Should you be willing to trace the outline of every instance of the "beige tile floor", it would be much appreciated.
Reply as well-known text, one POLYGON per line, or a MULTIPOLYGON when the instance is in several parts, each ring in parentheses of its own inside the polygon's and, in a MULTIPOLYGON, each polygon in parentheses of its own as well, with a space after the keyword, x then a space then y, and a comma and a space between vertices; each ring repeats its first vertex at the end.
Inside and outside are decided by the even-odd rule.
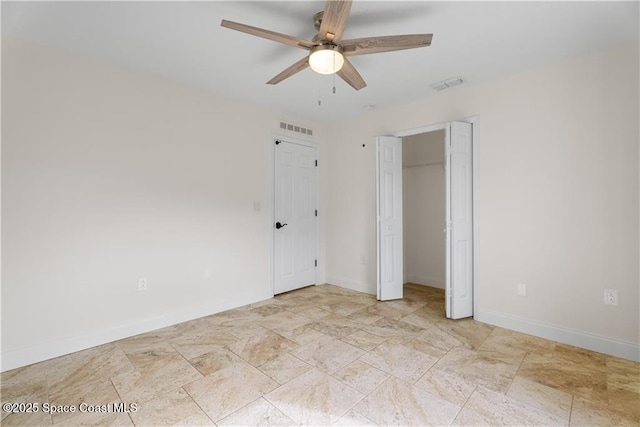
POLYGON ((2 401, 75 406, 76 413, 2 414, 1 425, 231 425, 640 425, 640 364, 479 323, 470 319, 454 321, 445 319, 443 290, 408 284, 403 301, 379 302, 372 296, 329 285, 309 287, 265 301, 3 373, 0 386, 2 401), (135 412, 96 412, 79 411, 81 403, 97 409, 115 402, 138 405, 135 412))

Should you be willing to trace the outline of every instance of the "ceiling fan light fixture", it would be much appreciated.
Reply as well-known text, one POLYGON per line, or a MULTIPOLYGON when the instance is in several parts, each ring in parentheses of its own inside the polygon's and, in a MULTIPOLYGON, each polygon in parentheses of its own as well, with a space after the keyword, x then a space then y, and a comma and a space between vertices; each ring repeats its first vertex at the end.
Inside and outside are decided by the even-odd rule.
POLYGON ((332 44, 324 44, 313 47, 310 51, 308 62, 312 70, 320 74, 332 74, 338 72, 344 64, 344 58, 342 53, 342 49, 340 46, 332 44))

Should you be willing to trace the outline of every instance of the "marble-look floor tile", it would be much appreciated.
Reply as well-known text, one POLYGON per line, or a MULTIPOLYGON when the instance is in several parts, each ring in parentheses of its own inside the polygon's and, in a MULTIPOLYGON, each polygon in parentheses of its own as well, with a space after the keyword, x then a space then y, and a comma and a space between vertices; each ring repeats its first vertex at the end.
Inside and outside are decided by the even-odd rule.
POLYGON ((254 424, 300 424, 303 420, 341 425, 402 424, 447 424, 451 418, 437 413, 440 409, 464 406, 455 423, 502 424, 640 425, 640 364, 468 320, 444 319, 444 290, 408 283, 403 301, 377 302, 373 296, 330 285, 308 287, 250 305, 175 325, 0 374, 0 393, 3 401, 65 404, 117 402, 138 403, 141 409, 136 413, 45 414, 0 414, 0 425, 131 425, 133 420, 140 425, 212 425, 214 421, 237 425, 250 418, 254 424), (413 373, 403 371, 409 362, 419 367, 421 356, 440 360, 412 384, 393 376, 413 380, 413 373), (264 396, 281 388, 290 390, 279 397, 295 418, 274 407, 264 396), (335 390, 344 390, 346 402, 335 397, 335 390), (257 369, 228 348, 232 348, 257 365, 257 369), (314 402, 307 409, 295 406, 305 401, 314 402), (445 402, 432 411, 427 408, 434 402, 445 402), (186 390, 198 395, 198 403, 186 390), (294 393, 298 386, 309 390, 294 393))
POLYGON ((565 420, 565 424, 568 424, 571 408, 573 398, 571 394, 534 382, 522 377, 516 376, 509 389, 507 396, 525 403, 535 408, 549 413, 555 416, 559 419, 565 420))
POLYGON ((121 398, 127 403, 134 402, 140 404, 155 398, 157 395, 162 394, 184 385, 202 378, 201 374, 179 354, 166 357, 164 357, 135 370, 136 371, 123 373, 111 378, 112 382, 121 398))
POLYGON ((557 343, 555 346, 555 350, 553 356, 557 361, 567 361, 582 365, 583 366, 597 369, 606 370, 607 356, 603 354, 565 344, 557 343))
POLYGON ((217 422, 217 426, 291 426, 298 425, 293 420, 284 414, 278 409, 263 398, 260 398, 242 408, 230 415, 217 422))
POLYGON ((340 369, 366 353, 364 351, 348 344, 330 337, 327 337, 320 340, 301 347, 291 352, 291 354, 297 357, 315 367, 319 370, 330 374, 340 369))
POLYGON ((317 320, 332 315, 332 313, 325 311, 318 307, 313 306, 297 312, 300 315, 304 316, 310 320, 317 320))
POLYGON ((49 393, 55 394, 69 387, 73 384, 81 384, 110 378, 117 375, 125 375, 134 371, 134 367, 123 351, 116 344, 107 344, 78 352, 71 355, 71 362, 60 365, 56 370, 47 370, 49 393))
MULTIPOLYGON (((3 417, 1 421, 1 426, 47 426, 52 425, 52 418, 48 413, 40 411, 36 412, 26 412, 8 413, 2 410, 3 417)), ((4 398, 4 395, 1 402, 8 402, 9 400, 4 398)), ((28 403, 26 402, 10 402, 13 403, 28 403)), ((37 400, 38 404, 43 400, 37 400)))
POLYGON ((265 332, 267 333, 239 340, 227 348, 254 366, 258 366, 278 356, 288 352, 298 347, 298 344, 280 335, 270 331, 265 332))
POLYGON ((220 370, 237 363, 244 363, 244 360, 234 353, 227 349, 218 347, 206 353, 194 358, 188 361, 203 375, 206 376, 212 373, 220 370))
POLYGON ((407 345, 415 349, 437 358, 441 358, 454 347, 463 347, 468 346, 436 326, 433 326, 422 333, 410 341, 407 345))
POLYGON ((220 347, 230 346, 238 340, 236 337, 224 333, 203 329, 205 330, 192 331, 188 334, 181 335, 168 341, 174 348, 187 359, 192 359, 220 347))
POLYGON ((326 335, 339 339, 351 334, 363 328, 365 324, 345 317, 333 314, 333 315, 320 319, 314 321, 310 323, 310 327, 326 335))
POLYGON ((638 427, 638 421, 610 409, 605 405, 574 397, 569 426, 607 426, 638 427))
POLYGON ((422 333, 425 329, 403 322, 397 321, 383 317, 383 318, 363 328, 364 331, 383 338, 388 342, 399 343, 405 343, 410 341, 422 333))
POLYGON ((415 386, 452 403, 460 407, 464 406, 470 396, 477 386, 475 384, 455 375, 445 372, 435 368, 430 368, 415 384, 415 386))
POLYGON ((371 312, 367 309, 364 309, 347 316, 348 318, 359 322, 368 325, 373 323, 383 318, 381 315, 371 312))
MULTIPOLYGON (((300 298, 294 298, 283 300, 279 300, 285 308, 286 307, 287 311, 295 313, 301 313, 305 311, 310 309, 317 308, 317 304, 310 298, 298 297, 300 298)), ((328 312, 324 315, 329 314, 328 312)))
POLYGON ((426 301, 415 300, 409 299, 398 299, 400 300, 395 300, 383 302, 385 304, 395 309, 401 313, 405 316, 411 313, 413 313, 427 305, 426 301))
POLYGON ((607 394, 607 378, 605 369, 590 367, 566 358, 560 359, 547 357, 536 354, 530 354, 525 357, 517 374, 532 381, 552 387, 592 401, 606 403, 608 399, 607 394))
POLYGON ((489 426, 514 426, 519 425, 562 426, 567 424, 568 420, 548 413, 543 410, 538 409, 499 393, 480 387, 473 392, 473 393, 454 421, 453 425, 460 426, 478 425, 489 426))
POLYGON ((283 354, 259 366, 259 370, 266 374, 280 384, 284 384, 312 369, 312 366, 289 354, 283 354))
POLYGON ((374 317, 385 318, 397 321, 409 313, 395 306, 390 304, 390 302, 380 302, 379 304, 373 305, 368 307, 363 310, 368 316, 374 317))
POLYGON ((216 330, 233 336, 239 339, 243 339, 261 335, 269 331, 265 328, 252 321, 246 320, 227 320, 220 323, 216 324, 216 330))
POLYGON ((272 331, 300 345, 304 345, 324 338, 326 335, 311 327, 311 322, 301 325, 294 325, 282 326, 275 329, 272 331))
POLYGON ((179 388, 158 396, 156 398, 141 404, 136 412, 132 412, 130 416, 134 423, 139 426, 160 426, 187 425, 192 424, 197 421, 201 426, 212 426, 215 424, 206 415, 194 401, 182 388, 179 388))
POLYGON ((87 426, 104 427, 125 427, 134 426, 134 425, 127 413, 111 412, 92 413, 88 412, 84 412, 75 417, 63 421, 53 425, 58 425, 66 427, 87 426))
POLYGON ((376 426, 379 426, 368 418, 352 409, 345 414, 337 421, 331 425, 333 426, 350 427, 376 426))
POLYGON ((131 353, 141 349, 144 350, 151 345, 166 341, 179 335, 179 325, 174 325, 146 333, 141 334, 131 337, 116 341, 116 344, 126 353, 131 353))
POLYGON ((352 334, 342 338, 342 341, 364 350, 369 351, 373 349, 384 342, 385 338, 374 335, 362 330, 359 330, 352 334))
POLYGON ((383 343, 378 347, 362 356, 360 360, 409 383, 414 383, 430 368, 439 360, 426 354, 402 345, 396 344, 383 343))
POLYGON ((335 300, 326 302, 320 305, 320 308, 331 313, 341 316, 348 316, 354 313, 366 308, 372 304, 371 302, 367 303, 363 303, 359 301, 346 300, 338 296, 335 300))
POLYGON ((127 357, 136 369, 144 368, 145 366, 152 365, 170 357, 174 357, 179 355, 178 351, 167 341, 163 341, 155 343, 142 347, 138 347, 125 351, 127 357))
POLYGON ((343 383, 320 371, 313 369, 266 395, 265 399, 271 403, 286 415, 297 423, 305 425, 328 425, 335 422, 363 397, 361 393, 349 387, 343 383))
POLYGON ((370 393, 382 384, 390 375, 366 363, 356 359, 355 361, 331 375, 335 378, 348 385, 354 389, 366 395, 370 393))
MULTIPOLYGON (((118 402, 120 404, 121 400, 110 380, 106 379, 86 383, 72 384, 67 387, 49 395, 49 404, 57 406, 64 406, 68 405, 77 408, 83 403, 92 406, 100 406, 118 402)), ((59 412, 52 414, 54 424, 83 414, 77 410, 76 412, 59 412)))
POLYGON ((434 316, 425 315, 424 312, 419 313, 415 312, 407 315, 398 320, 425 329, 427 329, 437 324, 443 320, 434 316))
POLYGON ((273 330, 279 328, 291 328, 303 325, 309 323, 310 319, 300 314, 295 313, 290 311, 283 311, 266 317, 255 322, 268 329, 273 330))
POLYGON ((461 377, 468 381, 502 393, 506 393, 517 372, 524 355, 503 355, 497 352, 484 352, 472 350, 465 348, 454 348, 438 361, 435 367, 441 370, 461 377))
MULTIPOLYGON (((0 394, 2 402, 21 403, 42 403, 48 401, 48 395, 46 369, 43 364, 37 364, 24 367, 1 373, 0 382, 0 394)), ((13 414, 4 411, 0 411, 0 422, 4 423, 5 418, 9 417, 15 421, 12 422, 23 422, 27 425, 31 425, 29 421, 47 423, 46 418, 51 424, 51 418, 48 414, 44 414, 44 419, 39 413, 33 414, 26 413, 22 414, 13 414)))
POLYGON ((416 426, 439 425, 449 425, 454 419, 461 408, 401 380, 394 378, 390 379, 355 406, 354 410, 370 419, 378 425, 393 426, 416 426))
POLYGON ((640 363, 611 356, 606 359, 607 384, 609 390, 624 390, 636 393, 640 393, 640 363))
POLYGON ((491 333, 495 327, 470 319, 462 319, 460 320, 450 320, 440 324, 437 326, 450 335, 474 349, 478 348, 491 333))
POLYGON ((640 363, 610 356, 606 358, 607 388, 608 404, 609 408, 623 414, 640 421, 640 363))
POLYGON ((245 362, 235 364, 211 374, 199 380, 186 385, 183 388, 196 402, 215 423, 274 389, 278 387, 277 383, 255 368, 245 362))
POLYGON ((640 425, 640 393, 626 390, 609 390, 607 393, 608 401, 607 399, 608 408, 626 417, 636 420, 640 425))
POLYGON ((555 342, 525 334, 500 328, 495 328, 483 343, 478 348, 482 350, 491 350, 500 349, 504 352, 511 350, 522 351, 530 353, 534 353, 549 357, 553 356, 556 346, 555 342))
MULTIPOLYGON (((268 317, 286 311, 287 307, 283 304, 276 300, 272 299, 273 300, 268 300, 268 303, 257 303, 252 306, 247 307, 247 311, 252 314, 260 318, 268 317)), ((259 320, 256 319, 256 322, 259 323, 259 320)))

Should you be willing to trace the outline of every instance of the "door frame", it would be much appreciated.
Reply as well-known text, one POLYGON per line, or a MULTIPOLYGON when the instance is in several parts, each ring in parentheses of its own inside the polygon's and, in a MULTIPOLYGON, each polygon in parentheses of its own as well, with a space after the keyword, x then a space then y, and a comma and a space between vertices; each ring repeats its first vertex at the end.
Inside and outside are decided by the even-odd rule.
MULTIPOLYGON (((271 147, 269 151, 270 155, 270 198, 269 221, 268 226, 270 230, 268 234, 269 238, 269 279, 271 292, 271 296, 275 296, 275 275, 276 271, 275 264, 275 232, 276 230, 274 225, 276 221, 275 214, 276 209, 275 192, 275 177, 276 171, 275 158, 276 140, 282 140, 291 143, 309 147, 315 149, 318 159, 318 163, 316 175, 316 206, 318 206, 318 213, 315 230, 316 236, 316 246, 315 250, 319 265, 320 263, 320 220, 321 216, 320 201, 320 172, 321 162, 319 161, 320 153, 319 145, 315 142, 303 140, 280 134, 272 133, 269 143, 271 147)), ((316 282, 313 286, 317 285, 318 275, 318 266, 316 266, 316 282)))
MULTIPOLYGON (((479 197, 479 149, 480 145, 479 116, 476 115, 464 118, 454 119, 450 121, 460 121, 472 124, 473 139, 472 162, 472 225, 473 229, 472 233, 473 243, 472 247, 473 255, 472 271, 473 283, 473 318, 476 318, 478 311, 478 303, 480 288, 478 273, 478 224, 477 209, 479 197)), ((418 134, 441 130, 445 130, 449 121, 435 123, 390 134, 392 136, 401 138, 418 134)), ((446 191, 447 202, 450 195, 450 191, 446 191)), ((447 230, 447 241, 449 241, 449 230, 447 230)), ((446 269, 451 268, 447 264, 446 269)))

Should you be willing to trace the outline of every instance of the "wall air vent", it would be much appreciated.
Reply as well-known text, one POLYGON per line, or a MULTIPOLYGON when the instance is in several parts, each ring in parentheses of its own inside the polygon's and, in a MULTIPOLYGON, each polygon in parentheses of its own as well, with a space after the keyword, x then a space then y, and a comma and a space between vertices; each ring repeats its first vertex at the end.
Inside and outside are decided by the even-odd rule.
POLYGON ((453 77, 455 78, 451 78, 432 84, 431 86, 434 90, 439 91, 441 91, 461 84, 465 82, 464 81, 462 77, 453 77))
POLYGON ((280 129, 295 133, 300 133, 298 134, 306 135, 312 137, 313 133, 312 129, 307 128, 297 125, 289 123, 281 122, 280 123, 280 129))

